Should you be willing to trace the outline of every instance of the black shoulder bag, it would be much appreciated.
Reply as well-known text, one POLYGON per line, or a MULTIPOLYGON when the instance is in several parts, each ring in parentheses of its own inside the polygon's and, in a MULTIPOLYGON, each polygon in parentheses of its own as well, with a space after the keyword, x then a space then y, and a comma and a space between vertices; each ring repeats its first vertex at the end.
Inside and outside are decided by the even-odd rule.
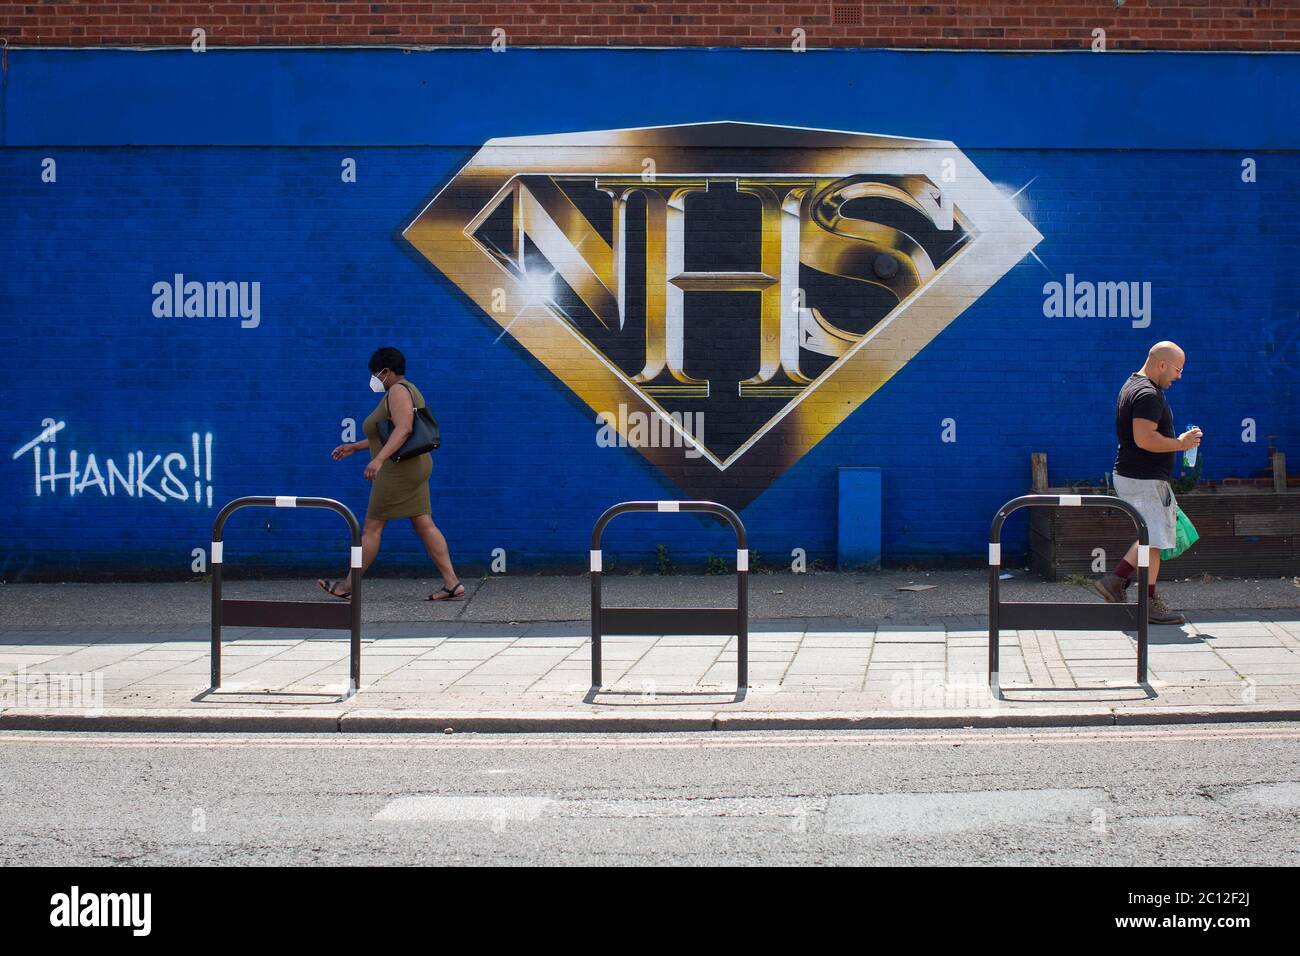
MULTIPOLYGON (((389 457, 392 461, 399 462, 428 453, 440 447, 440 431, 437 421, 427 407, 415 407, 412 424, 412 432, 399 450, 389 457)), ((385 445, 390 438, 394 427, 391 417, 378 421, 377 426, 381 441, 385 445)))

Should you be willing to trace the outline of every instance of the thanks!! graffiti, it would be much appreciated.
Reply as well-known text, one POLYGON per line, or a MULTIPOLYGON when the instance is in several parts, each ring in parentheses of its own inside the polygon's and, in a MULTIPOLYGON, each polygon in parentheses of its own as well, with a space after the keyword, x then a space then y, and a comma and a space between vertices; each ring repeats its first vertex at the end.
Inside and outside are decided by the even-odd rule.
POLYGON ((30 454, 33 467, 33 492, 36 497, 62 495, 70 498, 98 492, 104 498, 126 497, 141 500, 189 502, 211 509, 213 503, 213 433, 192 432, 187 449, 148 452, 143 449, 126 449, 110 457, 57 444, 57 437, 67 424, 47 419, 41 433, 11 454, 14 461, 30 454))

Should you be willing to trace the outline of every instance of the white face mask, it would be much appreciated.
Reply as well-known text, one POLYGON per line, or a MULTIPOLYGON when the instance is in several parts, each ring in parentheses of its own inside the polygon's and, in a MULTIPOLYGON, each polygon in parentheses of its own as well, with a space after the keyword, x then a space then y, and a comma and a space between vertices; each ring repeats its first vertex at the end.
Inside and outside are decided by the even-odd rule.
POLYGON ((382 382, 379 378, 372 374, 369 384, 371 390, 376 393, 381 393, 385 391, 385 388, 382 382))

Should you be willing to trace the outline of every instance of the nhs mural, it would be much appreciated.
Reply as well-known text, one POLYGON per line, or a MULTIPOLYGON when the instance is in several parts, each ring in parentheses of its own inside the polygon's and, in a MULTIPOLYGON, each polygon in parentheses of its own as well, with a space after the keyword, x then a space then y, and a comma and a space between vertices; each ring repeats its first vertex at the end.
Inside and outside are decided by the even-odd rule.
POLYGON ((402 231, 404 238, 593 411, 613 443, 634 447, 688 495, 744 507, 841 423, 1037 244, 1042 236, 952 142, 733 122, 490 139, 402 231))

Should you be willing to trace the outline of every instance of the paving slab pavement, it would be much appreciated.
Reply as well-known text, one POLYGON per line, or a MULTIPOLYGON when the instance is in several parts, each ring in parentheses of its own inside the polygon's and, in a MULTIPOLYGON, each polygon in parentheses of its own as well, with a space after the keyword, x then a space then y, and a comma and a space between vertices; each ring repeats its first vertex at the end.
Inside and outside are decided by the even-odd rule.
MULTIPOLYGON (((1149 682, 1136 684, 1134 637, 1117 631, 1018 630, 1002 633, 1002 699, 993 698, 986 685, 987 572, 889 570, 880 573, 751 574, 750 687, 736 693, 736 639, 711 636, 606 637, 603 688, 591 689, 587 575, 494 577, 469 582, 466 601, 428 603, 434 581, 367 578, 363 594, 363 687, 349 697, 346 633, 326 630, 231 627, 223 629, 223 687, 208 689, 210 588, 206 583, 0 585, 0 727, 280 730, 523 730, 997 725, 1211 719, 1285 719, 1300 714, 1300 588, 1294 579, 1160 582, 1167 601, 1188 611, 1188 626, 1151 628, 1149 682), (938 585, 922 593, 898 590, 914 582, 938 585)), ((732 576, 606 575, 605 603, 635 606, 717 606, 735 599, 732 576)), ((1002 584, 1003 600, 1097 602, 1090 589, 1016 572, 1002 584)), ((330 601, 308 581, 228 581, 225 597, 330 601)))
POLYGON ((1120 632, 1007 631, 1001 635, 1002 697, 994 698, 986 684, 987 633, 977 615, 930 623, 869 625, 854 617, 761 620, 750 623, 750 687, 736 691, 736 638, 688 636, 605 637, 603 687, 592 688, 587 621, 525 623, 460 621, 369 623, 363 628, 362 689, 348 695, 348 643, 343 632, 228 627, 223 640, 223 684, 209 689, 209 627, 204 624, 138 626, 30 625, 0 627, 0 729, 308 731, 389 731, 660 730, 1057 725, 1105 723, 1300 719, 1300 609, 1269 610, 1191 613, 1185 627, 1151 627, 1149 680, 1136 683, 1134 636, 1120 632))

